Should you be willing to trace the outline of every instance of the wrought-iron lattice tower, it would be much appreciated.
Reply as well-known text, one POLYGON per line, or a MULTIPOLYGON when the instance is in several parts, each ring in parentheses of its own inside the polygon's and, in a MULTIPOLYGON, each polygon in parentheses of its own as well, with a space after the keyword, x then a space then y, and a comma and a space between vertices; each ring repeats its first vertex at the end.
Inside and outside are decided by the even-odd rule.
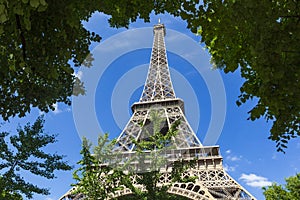
MULTIPOLYGON (((135 145, 134 141, 146 140, 151 132, 147 128, 149 129, 151 123, 150 115, 152 110, 156 110, 163 119, 160 128, 160 133, 166 133, 175 121, 181 121, 177 128, 177 134, 173 137, 171 142, 173 149, 165 151, 165 157, 168 163, 172 163, 179 159, 186 161, 196 160, 196 165, 190 168, 181 175, 184 177, 196 177, 195 182, 185 183, 176 182, 172 184, 168 191, 169 193, 186 197, 192 199, 196 199, 207 200, 205 199, 256 200, 253 196, 230 176, 227 173, 224 169, 222 163, 223 157, 220 155, 219 146, 203 146, 191 128, 184 114, 184 102, 176 96, 173 88, 167 60, 166 49, 164 39, 166 33, 165 26, 159 22, 153 29, 154 37, 150 63, 147 77, 140 100, 132 105, 132 109, 133 113, 129 121, 124 129, 117 139, 114 151, 119 153, 120 157, 120 161, 127 159, 135 154, 135 145)), ((162 186, 170 183, 170 170, 163 167, 159 170, 162 172, 158 184, 162 186)), ((113 194, 113 198, 127 195, 132 193, 130 189, 126 188, 113 194)), ((60 199, 68 199, 69 192, 60 199)), ((136 163, 135 168, 140 168, 136 163)), ((133 183, 136 177, 133 177, 133 183)), ((137 184, 136 187, 142 187, 137 184)))

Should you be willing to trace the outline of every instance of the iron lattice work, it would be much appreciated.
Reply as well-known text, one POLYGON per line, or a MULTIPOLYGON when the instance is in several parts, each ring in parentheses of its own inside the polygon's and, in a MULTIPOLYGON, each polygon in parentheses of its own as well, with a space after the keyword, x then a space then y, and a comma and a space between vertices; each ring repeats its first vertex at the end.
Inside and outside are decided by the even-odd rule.
MULTIPOLYGON (((186 197, 190 199, 209 200, 256 200, 253 196, 224 171, 222 164, 222 157, 219 151, 219 146, 203 146, 201 147, 196 147, 184 149, 179 149, 167 151, 165 157, 168 158, 165 166, 161 166, 160 169, 161 174, 157 185, 160 186, 169 185, 168 193, 186 197), (179 159, 188 162, 196 160, 195 166, 191 167, 182 174, 182 178, 196 177, 195 182, 181 182, 171 183, 171 169, 172 163, 178 161, 179 159)), ((124 186, 125 189, 118 191, 112 195, 112 199, 132 194, 132 191, 124 186)), ((132 175, 131 180, 135 185, 143 191, 147 190, 142 185, 138 185, 136 180, 139 175, 132 175)), ((136 171, 138 171, 139 165, 132 162, 136 171)), ((125 152, 122 156, 128 158, 125 152)), ((123 160, 120 156, 118 160, 123 160)))
POLYGON ((133 115, 117 140, 116 151, 124 152, 129 151, 134 151, 135 146, 132 142, 133 140, 137 141, 148 138, 145 129, 146 128, 151 126, 150 113, 153 109, 161 113, 161 117, 165 119, 164 123, 161 128, 162 133, 168 130, 176 120, 180 120, 179 131, 175 139, 173 137, 173 144, 178 148, 182 148, 193 147, 201 145, 200 141, 196 136, 185 117, 184 112, 184 105, 183 101, 175 96, 168 65, 165 44, 164 38, 166 31, 163 24, 158 24, 154 26, 154 38, 150 63, 147 77, 143 91, 139 102, 132 105, 133 115))
POLYGON ((164 37, 166 33, 165 28, 163 24, 159 24, 154 27, 154 38, 151 57, 149 70, 147 78, 142 95, 141 94, 140 102, 147 102, 163 100, 170 99, 174 99, 175 95, 170 76, 169 67, 168 67, 164 37))
MULTIPOLYGON (((170 186, 168 192, 177 195, 186 197, 190 199, 209 200, 214 199, 219 200, 223 199, 234 200, 256 200, 253 196, 232 178, 227 173, 224 169, 222 163, 223 159, 219 151, 219 146, 203 146, 191 128, 184 114, 184 103, 181 99, 176 98, 172 84, 167 59, 164 38, 166 31, 164 25, 160 23, 154 26, 154 39, 149 69, 143 92, 139 102, 133 104, 132 108, 133 114, 126 126, 118 138, 114 150, 117 154, 116 160, 120 166, 126 161, 136 156, 135 145, 132 141, 137 141, 146 140, 153 129, 150 114, 154 109, 163 120, 160 123, 160 132, 164 133, 178 120, 180 120, 177 133, 171 142, 172 149, 165 150, 161 156, 165 158, 166 162, 158 168, 161 173, 158 185, 166 185, 170 186), (195 165, 187 170, 182 174, 182 178, 192 177, 196 177, 195 182, 185 183, 171 183, 171 176, 172 164, 180 159, 185 162, 196 161, 195 165)), ((146 167, 151 165, 152 160, 150 159, 142 164, 138 162, 133 162, 128 165, 130 169, 138 172, 141 167, 146 167)), ((124 186, 124 189, 112 194, 112 199, 126 195, 132 194, 132 191, 124 186)), ((84 199, 83 195, 70 195, 72 189, 59 200, 76 199, 84 199)), ((145 190, 142 185, 138 185, 136 181, 137 174, 131 177, 133 183, 140 189, 145 190)), ((145 156, 156 151, 154 150, 147 152, 145 150, 145 156)))
POLYGON ((183 111, 183 101, 179 99, 173 99, 167 100, 160 100, 152 102, 142 102, 136 103, 132 106, 133 114, 131 118, 125 128, 120 135, 117 140, 115 151, 124 152, 130 151, 134 151, 136 145, 132 142, 133 140, 138 141, 147 139, 149 132, 151 133, 151 125, 152 127, 150 116, 151 111, 155 110, 160 113, 160 117, 164 119, 161 125, 161 133, 164 133, 169 130, 169 129, 175 121, 180 120, 180 123, 178 127, 178 132, 176 136, 172 141, 173 145, 177 148, 185 148, 189 147, 202 146, 199 140, 196 136, 192 129, 187 121, 183 111))

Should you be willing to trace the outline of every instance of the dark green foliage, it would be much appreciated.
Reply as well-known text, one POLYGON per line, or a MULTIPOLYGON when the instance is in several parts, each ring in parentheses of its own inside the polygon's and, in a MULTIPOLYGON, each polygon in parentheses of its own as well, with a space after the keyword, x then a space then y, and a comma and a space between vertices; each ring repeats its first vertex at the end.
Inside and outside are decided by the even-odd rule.
POLYGON ((300 5, 299 1, 293 0, 285 0, 263 1, 258 0, 248 1, 238 1, 230 0, 226 1, 208 0, 199 10, 199 20, 194 20, 190 23, 195 22, 202 37, 202 40, 206 45, 213 58, 213 61, 217 67, 223 69, 226 73, 235 71, 239 68, 245 81, 241 88, 241 94, 237 103, 239 105, 254 98, 258 99, 257 103, 249 113, 249 119, 254 120, 262 117, 273 122, 269 139, 276 141, 278 151, 283 151, 286 146, 289 139, 299 136, 300 120, 300 86, 299 88, 300 64, 300 5))
POLYGON ((0 2, 0 114, 5 121, 12 116, 24 117, 34 106, 47 113, 50 109, 54 109, 53 104, 57 102, 62 102, 67 104, 71 103, 70 97, 73 92, 77 95, 84 94, 84 89, 82 84, 79 79, 75 77, 73 68, 69 64, 90 66, 92 59, 89 55, 89 45, 93 42, 99 42, 101 38, 97 33, 90 32, 83 27, 82 21, 89 19, 93 12, 98 11, 115 16, 109 21, 113 27, 128 26, 129 22, 136 20, 138 16, 143 18, 149 22, 149 15, 154 9, 158 14, 167 10, 172 13, 178 15, 177 8, 181 4, 176 1, 155 1, 149 2, 141 0, 130 1, 102 0, 90 1, 68 0, 61 1, 53 0, 5 0, 0 2))
POLYGON ((84 94, 83 86, 79 79, 75 78, 69 60, 77 66, 84 64, 90 66, 91 56, 87 62, 83 63, 89 52, 88 46, 94 41, 99 42, 100 36, 90 32, 83 27, 82 20, 88 20, 92 13, 96 11, 102 12, 111 16, 109 20, 112 27, 127 27, 139 17, 149 22, 149 16, 152 11, 157 14, 167 12, 180 17, 188 22, 188 27, 192 32, 199 33, 212 56, 212 60, 217 67, 227 72, 232 72, 239 69, 245 81, 241 88, 241 94, 236 104, 240 105, 251 99, 258 99, 257 103, 249 112, 249 119, 254 120, 263 117, 273 123, 269 139, 276 141, 278 151, 283 151, 290 139, 299 136, 300 101, 299 80, 300 48, 299 1, 295 0, 252 1, 230 0, 223 1, 217 0, 205 0, 202 6, 199 0, 153 0, 149 1, 139 0, 101 0, 91 1, 68 0, 61 2, 53 0, 5 0, 0 3, 0 113, 4 120, 16 115, 22 117, 34 106, 46 112, 50 109, 54 109, 53 104, 57 102, 71 103, 69 98, 73 91, 77 94, 84 94))
POLYGON ((264 188, 263 187, 265 198, 266 196, 266 200, 273 200, 277 199, 284 200, 299 200, 300 198, 300 173, 286 179, 286 183, 284 186, 275 184, 274 182, 271 186, 264 188))
POLYGON ((0 199, 4 199, 6 200, 6 199, 21 200, 23 199, 21 195, 17 193, 4 190, 0 195, 0 199))
POLYGON ((8 199, 12 198, 17 199, 21 197, 21 194, 26 196, 26 198, 31 198, 34 193, 46 195, 49 194, 49 190, 45 188, 42 188, 27 181, 20 174, 25 172, 50 179, 55 178, 54 173, 55 170, 71 170, 71 167, 63 160, 63 156, 56 154, 49 154, 44 152, 43 149, 47 145, 55 142, 55 135, 49 135, 44 132, 43 128, 44 120, 40 116, 32 126, 29 123, 22 128, 17 129, 18 134, 13 135, 9 137, 9 143, 6 138, 10 134, 5 132, 0 133, 0 172, 1 170, 0 179, 0 197, 8 199))
MULTIPOLYGON (((16 115, 22 117, 34 107, 46 112, 50 109, 54 110, 53 104, 57 102, 71 103, 69 97, 72 95, 74 83, 80 85, 79 81, 74 75, 74 71, 69 63, 70 59, 77 66, 81 65, 89 53, 88 48, 92 41, 100 42, 100 38, 97 34, 87 31, 82 25, 81 20, 87 20, 94 10, 95 3, 90 2, 82 3, 82 1, 74 0, 61 1, 51 0, 47 1, 43 0, 13 0, 7 1, 5 0, 0 2, 0 106, 0 113, 4 120, 16 115)), ((75 90, 82 94, 83 90, 75 90)))

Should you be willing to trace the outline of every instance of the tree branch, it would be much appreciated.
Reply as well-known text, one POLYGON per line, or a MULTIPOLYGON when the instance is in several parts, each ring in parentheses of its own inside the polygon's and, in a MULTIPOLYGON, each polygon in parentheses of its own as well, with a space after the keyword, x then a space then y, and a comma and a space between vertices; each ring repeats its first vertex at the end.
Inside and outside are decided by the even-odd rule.
POLYGON ((26 57, 26 41, 24 36, 24 32, 23 32, 21 24, 19 15, 16 14, 15 16, 16 16, 17 29, 21 30, 20 31, 20 35, 22 46, 23 56, 24 61, 26 57))

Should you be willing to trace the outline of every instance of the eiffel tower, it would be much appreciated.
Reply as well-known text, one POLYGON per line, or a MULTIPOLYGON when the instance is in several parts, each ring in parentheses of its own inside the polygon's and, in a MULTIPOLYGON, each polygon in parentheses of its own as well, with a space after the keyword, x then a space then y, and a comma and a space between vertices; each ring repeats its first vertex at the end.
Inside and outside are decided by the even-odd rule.
MULTIPOLYGON (((167 163, 172 163, 179 159, 186 161, 196 160, 196 165, 191 167, 182 174, 182 177, 196 177, 195 182, 185 183, 176 182, 168 189, 168 193, 185 197, 189 199, 213 200, 214 199, 219 200, 224 199, 233 200, 256 200, 251 194, 231 177, 227 173, 224 169, 222 163, 223 158, 220 154, 219 146, 203 146, 193 131, 186 118, 184 112, 184 101, 176 97, 173 87, 167 60, 165 43, 164 38, 166 34, 165 26, 159 22, 153 29, 154 37, 150 63, 147 77, 140 100, 132 105, 132 109, 133 113, 128 123, 117 139, 114 151, 120 153, 122 158, 127 158, 135 154, 136 143, 132 141, 146 140, 151 132, 149 128, 151 124, 151 111, 156 110, 163 119, 160 125, 160 132, 164 134, 177 120, 181 121, 177 127, 177 134, 171 139, 173 149, 170 151, 166 150, 167 163)), ((161 175, 158 185, 165 185, 170 184, 171 170, 161 167, 161 175)), ((131 189, 125 188, 114 193, 112 197, 117 198, 123 196, 132 194, 131 189)), ((69 192, 59 199, 69 199, 69 192)), ((141 187, 139 184, 134 186, 141 187)), ((133 183, 135 178, 133 176, 133 183)))

